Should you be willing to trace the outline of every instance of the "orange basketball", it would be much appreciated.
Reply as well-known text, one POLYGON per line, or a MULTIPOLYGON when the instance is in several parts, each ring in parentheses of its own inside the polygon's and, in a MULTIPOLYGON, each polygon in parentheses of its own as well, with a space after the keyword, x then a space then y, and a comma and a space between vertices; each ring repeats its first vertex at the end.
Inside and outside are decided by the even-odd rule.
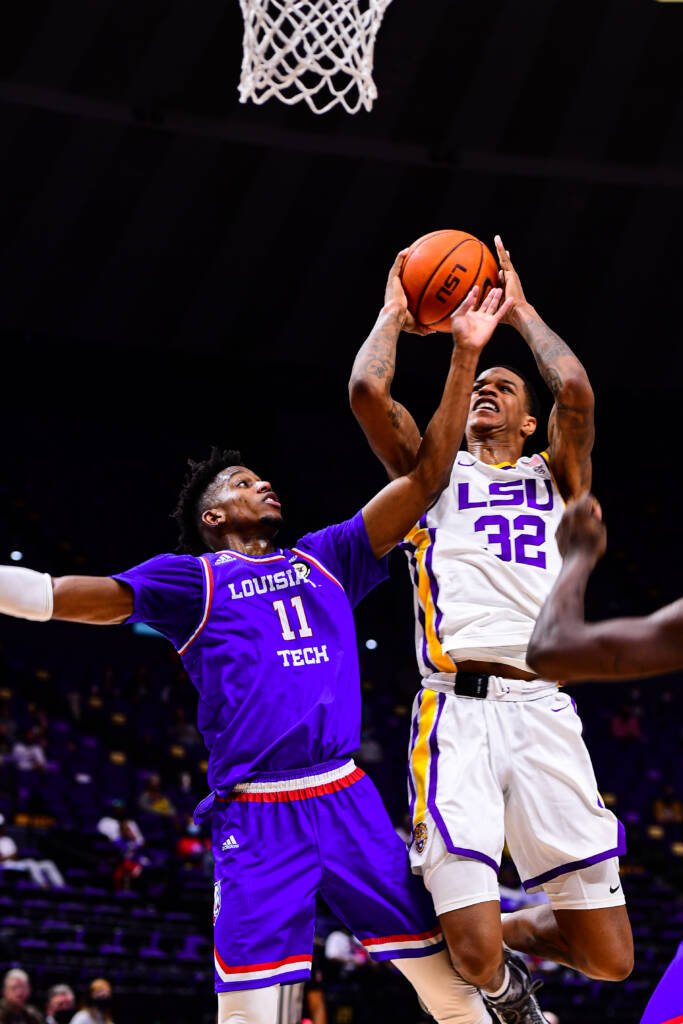
POLYGON ((408 301, 409 310, 420 324, 433 330, 450 332, 449 318, 475 284, 480 287, 479 303, 498 280, 498 266, 489 249, 476 237, 458 230, 442 229, 422 236, 412 244, 404 260, 400 275, 408 301))

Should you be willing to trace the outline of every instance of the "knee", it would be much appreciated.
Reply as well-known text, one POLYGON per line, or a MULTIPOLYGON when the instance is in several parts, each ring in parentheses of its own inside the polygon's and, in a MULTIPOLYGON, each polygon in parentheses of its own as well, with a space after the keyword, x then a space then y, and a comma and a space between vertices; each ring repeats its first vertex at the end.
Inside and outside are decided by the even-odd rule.
POLYGON ((503 962, 502 945, 489 942, 479 942, 470 939, 454 944, 449 943, 449 951, 454 968, 466 982, 477 987, 486 986, 496 974, 503 962))
POLYGON ((607 947, 599 953, 588 958, 582 968, 583 972, 591 978, 607 981, 622 981, 629 977, 634 967, 634 954, 632 945, 621 947, 607 947))

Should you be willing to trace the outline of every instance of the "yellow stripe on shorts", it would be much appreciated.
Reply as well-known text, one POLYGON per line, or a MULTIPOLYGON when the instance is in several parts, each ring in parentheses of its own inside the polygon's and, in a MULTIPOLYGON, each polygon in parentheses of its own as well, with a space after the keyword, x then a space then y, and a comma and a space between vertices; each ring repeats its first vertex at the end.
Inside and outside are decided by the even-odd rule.
POLYGON ((425 620, 425 629, 429 658, 432 663, 438 671, 452 673, 456 671, 456 667, 450 657, 444 653, 435 628, 436 611, 432 595, 430 579, 426 567, 426 555, 432 541, 427 529, 416 526, 409 533, 405 539, 415 547, 415 557, 418 564, 418 598, 424 612, 425 620))
POLYGON ((420 711, 419 727, 417 741, 412 753, 411 759, 416 795, 413 823, 414 825, 424 820, 427 796, 427 776, 430 756, 429 739, 434 723, 438 705, 438 694, 434 691, 424 688, 420 711))

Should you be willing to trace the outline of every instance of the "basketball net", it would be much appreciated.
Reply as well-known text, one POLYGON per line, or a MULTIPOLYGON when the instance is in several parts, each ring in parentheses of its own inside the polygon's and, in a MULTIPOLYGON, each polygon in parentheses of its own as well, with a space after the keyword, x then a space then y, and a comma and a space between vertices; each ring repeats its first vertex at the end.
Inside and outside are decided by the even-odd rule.
POLYGON ((261 105, 273 96, 290 106, 304 100, 315 114, 323 114, 338 103, 350 114, 356 113, 362 105, 369 112, 378 93, 372 77, 375 40, 385 11, 391 0, 239 0, 244 20, 243 57, 239 90, 240 103, 251 101, 261 105))

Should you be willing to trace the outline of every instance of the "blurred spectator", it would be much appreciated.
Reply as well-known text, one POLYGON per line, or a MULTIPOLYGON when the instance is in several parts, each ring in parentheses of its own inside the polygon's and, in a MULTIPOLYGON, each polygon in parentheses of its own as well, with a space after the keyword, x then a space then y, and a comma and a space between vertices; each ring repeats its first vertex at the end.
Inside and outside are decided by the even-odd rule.
POLYGON ((162 792, 159 775, 151 774, 148 777, 145 788, 141 794, 138 803, 140 808, 145 811, 167 817, 170 817, 176 814, 175 808, 168 797, 162 792))
POLYGON ((149 863, 148 859, 141 854, 141 847, 145 844, 140 831, 133 821, 125 820, 121 823, 120 837, 115 844, 121 853, 121 858, 113 874, 113 882, 115 890, 128 889, 132 888, 132 883, 140 877, 144 869, 149 863))
POLYGON ((12 749, 12 756, 18 770, 27 772, 39 770, 43 771, 47 768, 44 750, 39 741, 39 731, 33 726, 22 734, 22 740, 16 742, 12 749))
POLYGON ((3 997, 0 1001, 0 1024, 44 1024, 44 1019, 38 1010, 28 1004, 31 990, 28 974, 20 969, 11 969, 5 976, 3 982, 3 997))
POLYGON ((201 828, 191 818, 186 826, 184 835, 180 836, 176 844, 176 856, 186 870, 202 870, 203 863, 207 848, 210 848, 210 842, 201 835, 201 828))
POLYGON ((67 984, 57 984, 48 989, 46 1003, 46 1024, 70 1024, 75 1010, 75 997, 72 989, 67 984))
POLYGON ((4 870, 26 871, 30 875, 33 882, 42 888, 64 888, 65 883, 61 873, 54 862, 50 860, 36 860, 32 858, 17 859, 18 851, 17 845, 12 838, 4 833, 5 816, 0 813, 0 864, 4 870))
POLYGON ((124 801, 116 799, 111 801, 109 805, 110 814, 102 817, 97 825, 97 830, 113 843, 117 843, 123 839, 129 842, 134 841, 137 847, 143 846, 145 841, 142 833, 137 823, 126 815, 126 810, 124 801), (125 838, 122 834, 125 826, 125 838))
POLYGON ((112 989, 110 983, 105 978, 96 978, 89 984, 88 994, 83 1007, 72 1019, 71 1024, 113 1024, 113 1019, 111 1011, 112 1003, 112 989))
POLYGON ((106 836, 118 852, 119 856, 113 874, 114 890, 130 889, 134 880, 138 879, 149 862, 140 852, 146 841, 137 823, 125 815, 125 803, 121 800, 116 799, 111 801, 109 806, 110 814, 101 818, 97 825, 97 831, 106 836))
POLYGON ((169 728, 169 738, 175 743, 179 744, 188 749, 191 750, 201 745, 202 741, 199 731, 193 723, 187 719, 186 713, 183 707, 176 707, 173 713, 174 719, 173 725, 169 728))
POLYGON ((616 715, 612 718, 611 725, 611 733, 614 739, 643 741, 639 719, 633 707, 629 705, 624 704, 616 715))
POLYGON ((683 823, 683 801, 676 797, 674 787, 669 784, 664 789, 662 795, 655 799, 653 803, 653 817, 655 822, 659 824, 679 823, 683 823))

